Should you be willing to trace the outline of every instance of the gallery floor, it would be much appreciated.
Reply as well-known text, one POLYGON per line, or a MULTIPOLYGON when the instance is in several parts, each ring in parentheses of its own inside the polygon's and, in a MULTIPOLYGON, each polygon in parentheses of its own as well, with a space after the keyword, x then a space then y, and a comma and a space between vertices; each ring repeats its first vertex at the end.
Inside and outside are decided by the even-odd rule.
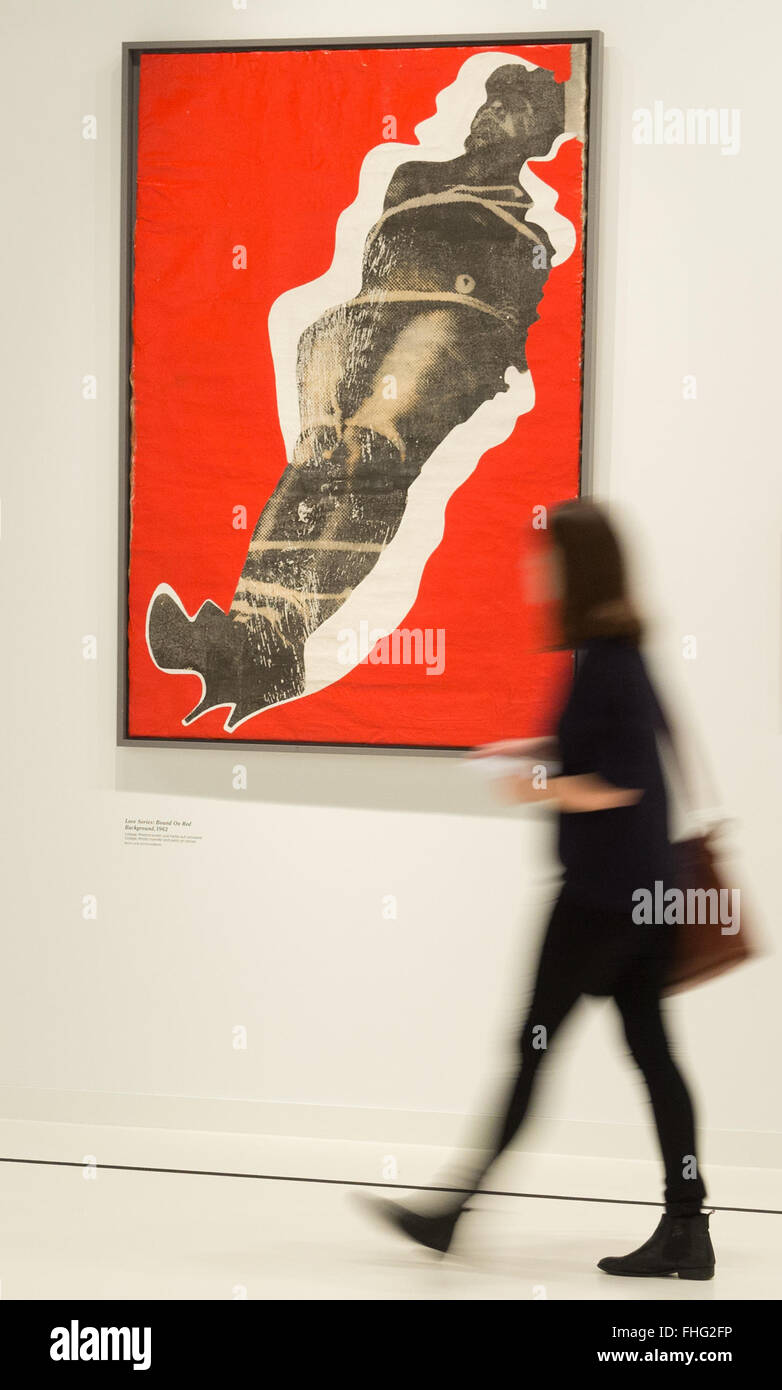
MULTIPOLYGON (((2 1234, 2 1297, 7 1300, 59 1298, 433 1300, 778 1299, 782 1294, 782 1225, 780 1173, 767 1169, 721 1169, 710 1173, 713 1201, 755 1210, 718 1209, 710 1221, 719 1267, 711 1283, 610 1278, 594 1268, 600 1255, 624 1253, 644 1241, 657 1222, 660 1208, 620 1196, 638 1183, 637 1164, 608 1164, 617 1202, 588 1197, 593 1164, 605 1182, 607 1161, 531 1154, 512 1157, 514 1193, 558 1192, 564 1195, 483 1195, 463 1222, 458 1241, 445 1261, 409 1245, 367 1218, 354 1194, 382 1190, 350 1178, 367 1170, 367 1146, 318 1141, 5 1122, 0 1125, 0 1230, 2 1234)), ((412 1183, 435 1171, 440 1154, 418 1148, 412 1153, 396 1148, 393 1161, 412 1183)), ((655 1200, 657 1176, 649 1166, 650 1201, 655 1200)))

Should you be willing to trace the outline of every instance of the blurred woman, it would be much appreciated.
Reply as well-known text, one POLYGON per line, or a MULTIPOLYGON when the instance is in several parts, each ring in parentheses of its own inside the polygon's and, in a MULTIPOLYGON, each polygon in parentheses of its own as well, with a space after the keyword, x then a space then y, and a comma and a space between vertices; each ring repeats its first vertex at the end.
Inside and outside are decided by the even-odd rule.
MULTIPOLYGON (((624 563, 617 537, 605 512, 593 502, 579 500, 561 505, 551 517, 551 556, 558 582, 561 646, 577 650, 576 673, 557 725, 558 771, 544 780, 529 767, 505 781, 508 800, 546 803, 558 813, 558 850, 563 870, 561 887, 542 942, 532 998, 519 1038, 520 1063, 486 1161, 456 1202, 427 1216, 390 1201, 374 1202, 374 1210, 419 1244, 445 1253, 467 1202, 522 1126, 542 1066, 557 1031, 582 994, 613 997, 619 1011, 627 1042, 648 1089, 665 1171, 665 1211, 649 1241, 628 1255, 601 1259, 598 1266, 608 1274, 643 1276, 678 1274, 681 1279, 711 1279, 715 1263, 706 1214, 700 1208, 707 1193, 697 1160, 694 1110, 687 1085, 671 1053, 661 1008, 661 994, 672 947, 672 931, 661 924, 641 925, 632 920, 633 894, 673 880, 666 793, 655 730, 668 728, 640 651, 642 623, 628 593, 624 563)), ((489 746, 478 754, 531 753, 530 741, 489 746)), ((544 762, 552 740, 536 744, 537 763, 544 762)))

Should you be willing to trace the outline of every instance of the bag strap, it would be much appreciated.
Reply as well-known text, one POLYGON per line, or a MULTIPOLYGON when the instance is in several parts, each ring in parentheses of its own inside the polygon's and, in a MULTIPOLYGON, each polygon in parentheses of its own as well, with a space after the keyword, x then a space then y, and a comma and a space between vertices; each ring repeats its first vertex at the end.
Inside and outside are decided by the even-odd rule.
POLYGON ((682 805, 689 815, 707 823, 712 829, 727 820, 722 808, 724 803, 709 761, 705 754, 703 742, 693 729, 689 734, 689 746, 693 749, 695 756, 689 769, 682 753, 682 741, 679 733, 674 734, 670 721, 665 715, 655 693, 655 703, 657 708, 656 735, 664 741, 670 752, 672 765, 675 769, 680 789, 682 805), (694 764, 698 767, 707 798, 711 798, 711 806, 704 807, 702 799, 697 796, 692 771, 694 764))

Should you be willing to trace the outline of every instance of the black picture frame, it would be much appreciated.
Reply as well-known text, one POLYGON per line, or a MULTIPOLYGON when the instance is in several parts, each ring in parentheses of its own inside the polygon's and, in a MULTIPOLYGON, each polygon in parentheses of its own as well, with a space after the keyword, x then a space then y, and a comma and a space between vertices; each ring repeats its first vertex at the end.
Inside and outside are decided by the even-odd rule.
POLYGON ((131 455, 131 383, 134 258, 133 251, 136 204, 137 132, 140 60, 146 53, 340 50, 362 48, 478 47, 585 43, 587 60, 587 149, 585 189, 581 445, 579 459, 579 494, 588 495, 592 490, 594 437, 598 219, 602 99, 603 33, 597 29, 564 33, 535 32, 521 34, 406 36, 295 40, 269 39, 260 42, 224 40, 125 42, 122 46, 122 103, 119 394, 119 454, 120 476, 118 529, 119 541, 117 714, 117 747, 134 747, 312 751, 365 752, 436 757, 463 754, 464 747, 247 739, 174 739, 128 735, 128 645, 131 455))

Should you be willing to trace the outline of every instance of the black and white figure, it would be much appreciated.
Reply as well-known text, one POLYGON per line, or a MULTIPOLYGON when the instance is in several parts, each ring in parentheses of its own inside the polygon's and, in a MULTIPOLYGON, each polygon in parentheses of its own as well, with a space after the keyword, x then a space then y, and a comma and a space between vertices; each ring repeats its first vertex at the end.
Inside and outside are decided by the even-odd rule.
POLYGON ((583 73, 559 84, 549 70, 494 52, 468 59, 453 86, 439 95, 437 115, 417 129, 419 158, 405 158, 411 147, 387 146, 371 151, 363 163, 358 199, 338 227, 333 272, 279 300, 269 316, 282 426, 290 441, 289 462, 258 520, 229 612, 208 600, 191 619, 169 586, 159 585, 148 608, 147 641, 154 662, 163 670, 200 673, 203 696, 184 721, 186 725, 216 706, 230 706, 226 732, 265 708, 313 692, 347 672, 336 660, 335 615, 366 619, 373 630, 393 631, 414 600, 424 564, 442 536, 444 505, 487 449, 504 440, 534 400, 525 346, 549 273, 574 249, 574 228, 553 209, 557 195, 526 168, 527 161, 549 159, 567 135, 567 114, 575 112, 573 135, 583 132, 583 73), (376 603, 367 584, 393 551, 395 562, 382 567, 376 603), (296 421, 292 432, 291 365, 295 356, 296 421), (291 327, 303 311, 307 315, 291 352, 291 327), (454 140, 459 125, 462 152, 445 157, 454 140), (328 291, 339 286, 353 291, 330 299, 328 291))

